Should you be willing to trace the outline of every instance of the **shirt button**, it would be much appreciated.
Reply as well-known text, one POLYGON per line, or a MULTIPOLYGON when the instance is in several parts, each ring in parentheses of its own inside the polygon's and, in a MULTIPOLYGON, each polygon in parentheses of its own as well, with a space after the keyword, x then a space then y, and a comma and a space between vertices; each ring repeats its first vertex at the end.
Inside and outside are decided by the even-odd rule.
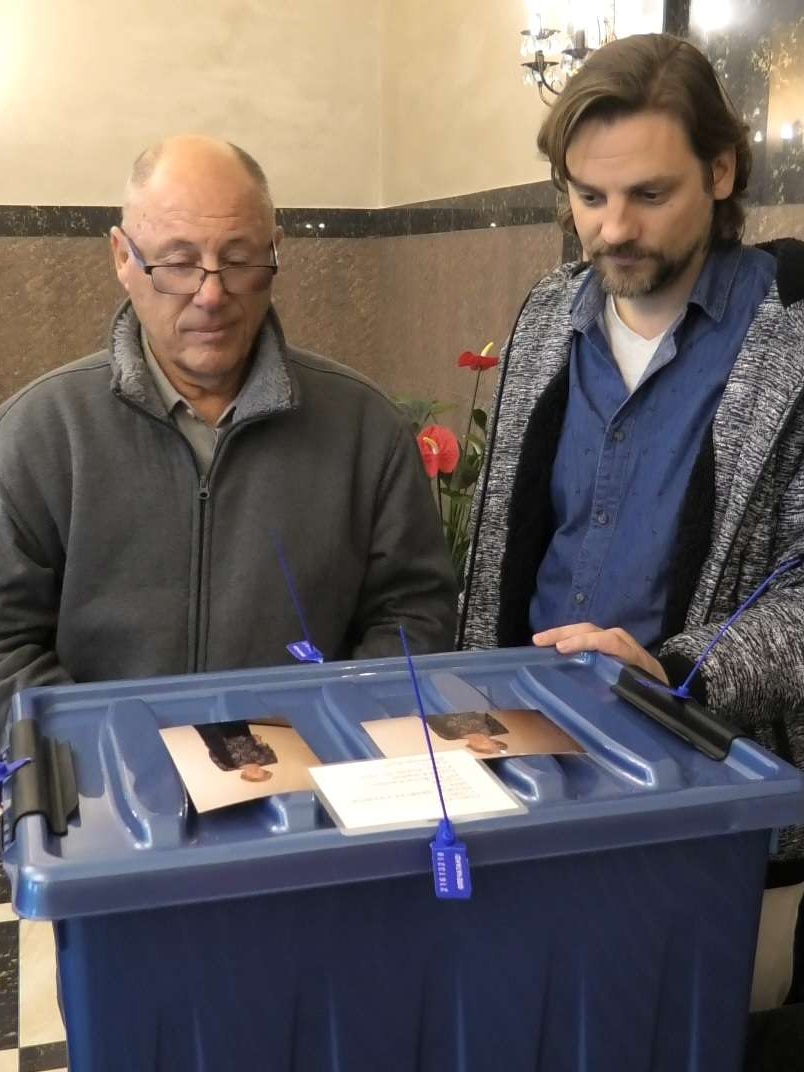
POLYGON ((625 432, 621 429, 618 428, 613 432, 612 437, 614 441, 619 443, 623 441, 625 437, 625 432))
POLYGON ((608 514, 604 511, 599 511, 596 516, 596 520, 599 525, 604 526, 608 523, 609 518, 608 514))
POLYGON ((574 596, 574 601, 575 599, 576 604, 583 604, 585 601, 585 594, 581 592, 576 592, 574 596))

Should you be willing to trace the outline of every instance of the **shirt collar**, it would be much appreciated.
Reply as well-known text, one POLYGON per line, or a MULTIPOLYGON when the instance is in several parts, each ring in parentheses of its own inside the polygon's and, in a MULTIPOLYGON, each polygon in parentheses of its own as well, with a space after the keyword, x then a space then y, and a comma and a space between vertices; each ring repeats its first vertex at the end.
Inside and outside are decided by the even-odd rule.
POLYGON ((590 268, 586 277, 580 287, 573 303, 571 311, 571 323, 575 330, 585 333, 604 311, 606 296, 599 277, 594 268, 590 268))
POLYGON ((739 242, 714 246, 709 254, 690 296, 688 304, 696 304, 712 319, 719 323, 722 321, 743 254, 743 247, 739 242))
MULTIPOLYGON (((195 411, 190 402, 176 390, 170 381, 153 353, 144 330, 141 330, 141 340, 144 357, 158 392, 169 415, 172 415, 177 406, 181 406, 195 416, 195 411)), ((236 400, 229 404, 217 422, 217 427, 232 417, 236 406, 236 400)))
POLYGON ((141 341, 144 357, 156 387, 168 413, 171 414, 177 405, 182 404, 187 407, 189 404, 170 382, 154 355, 144 330, 141 330, 141 341))
MULTIPOLYGON (((687 305, 694 304, 701 308, 709 317, 719 323, 723 317, 743 253, 743 246, 737 242, 715 246, 711 249, 688 300, 687 305)), ((575 330, 585 333, 604 311, 606 296, 597 272, 592 268, 580 288, 573 304, 571 314, 572 325, 575 330)))

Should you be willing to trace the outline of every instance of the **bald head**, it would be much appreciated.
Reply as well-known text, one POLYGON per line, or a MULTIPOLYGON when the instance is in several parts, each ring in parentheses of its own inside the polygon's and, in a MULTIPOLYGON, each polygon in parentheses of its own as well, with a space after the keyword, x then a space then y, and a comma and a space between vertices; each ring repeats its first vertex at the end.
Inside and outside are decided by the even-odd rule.
POLYGON ((265 173, 257 161, 241 147, 226 141, 198 135, 181 135, 165 139, 146 149, 135 160, 125 187, 122 216, 124 227, 152 184, 159 186, 172 181, 192 181, 194 176, 198 178, 214 176, 220 182, 237 185, 252 185, 272 224, 274 219, 274 209, 265 173))

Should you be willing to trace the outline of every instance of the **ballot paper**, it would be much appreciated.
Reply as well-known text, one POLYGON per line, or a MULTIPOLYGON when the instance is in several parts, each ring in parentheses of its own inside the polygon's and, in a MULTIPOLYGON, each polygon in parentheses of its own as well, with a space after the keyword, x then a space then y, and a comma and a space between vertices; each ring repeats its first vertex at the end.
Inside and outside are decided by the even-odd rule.
MULTIPOLYGON (((344 834, 354 834, 434 824, 442 815, 430 755, 419 755, 335 764, 311 768, 310 772, 322 801, 344 834)), ((526 811, 525 807, 484 764, 465 751, 440 753, 436 760, 449 819, 455 823, 502 815, 514 815, 526 811)))

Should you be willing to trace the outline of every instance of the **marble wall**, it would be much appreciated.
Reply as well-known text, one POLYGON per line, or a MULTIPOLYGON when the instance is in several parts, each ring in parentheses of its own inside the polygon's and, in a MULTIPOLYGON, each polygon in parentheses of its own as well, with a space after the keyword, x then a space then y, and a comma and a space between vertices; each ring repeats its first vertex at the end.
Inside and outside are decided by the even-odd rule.
POLYGON ((749 189, 749 199, 760 204, 772 205, 804 202, 804 6, 800 0, 744 0, 738 5, 715 9, 711 0, 687 0, 690 38, 705 52, 717 71, 737 110, 749 128, 753 155, 753 166, 749 189))
MULTIPOLYGON (((466 372, 457 370, 454 362, 463 349, 479 349, 491 339, 500 346, 518 306, 533 283, 561 260, 562 236, 556 224, 542 223, 514 227, 482 228, 444 233, 364 238, 287 238, 282 247, 282 269, 277 279, 276 302, 289 339, 364 371, 390 393, 424 395, 460 402, 467 394, 466 372)), ((112 270, 107 240, 103 237, 3 237, 0 246, 0 397, 6 397, 45 371, 103 346, 110 317, 122 295, 112 270)))
MULTIPOLYGON (((282 246, 282 269, 277 279, 276 300, 289 340, 344 362, 374 379, 389 393, 437 398, 459 404, 453 419, 460 422, 468 391, 465 371, 456 369, 455 358, 465 349, 479 349, 489 341, 501 347, 514 315, 532 284, 567 257, 569 247, 557 225, 547 221, 549 192, 539 183, 526 198, 526 187, 497 201, 490 194, 452 201, 437 208, 426 205, 347 224, 330 212, 325 227, 353 233, 338 237, 315 237, 322 211, 285 215, 289 234, 282 246)), ((43 372, 104 346, 110 316, 123 295, 113 274, 107 238, 97 235, 5 235, 0 242, 0 398, 5 398, 43 372)), ((782 236, 804 237, 804 204, 750 206, 745 240, 759 242, 782 236)), ((74 217, 69 227, 91 229, 103 220, 74 217)), ((18 229, 36 229, 18 214, 13 225, 18 229)))
POLYGON ((0 244, 0 397, 6 397, 43 372, 96 349, 103 344, 110 312, 119 300, 117 283, 112 270, 106 239, 85 237, 2 237, 0 244))

